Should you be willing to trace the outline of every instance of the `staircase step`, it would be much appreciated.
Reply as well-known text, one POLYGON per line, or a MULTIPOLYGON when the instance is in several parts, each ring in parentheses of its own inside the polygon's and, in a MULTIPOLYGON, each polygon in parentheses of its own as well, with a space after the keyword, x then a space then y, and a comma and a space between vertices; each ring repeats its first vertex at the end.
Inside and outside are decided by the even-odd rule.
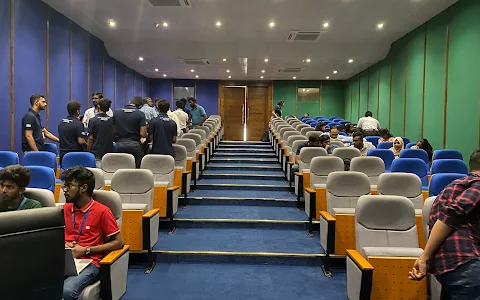
POLYGON ((265 142, 247 141, 248 142, 240 141, 226 141, 222 140, 220 143, 220 145, 271 145, 270 142, 265 142))
POLYGON ((219 147, 216 151, 215 153, 228 153, 232 152, 239 153, 245 152, 252 153, 267 153, 272 154, 276 153, 271 149, 255 148, 240 148, 242 147, 236 148, 223 148, 219 147))
POLYGON ((223 220, 217 222, 223 222, 234 221, 239 223, 246 222, 257 222, 274 223, 277 221, 282 221, 302 223, 308 220, 307 216, 303 211, 299 211, 294 207, 276 207, 258 206, 260 207, 225 205, 227 206, 217 205, 190 205, 178 211, 175 216, 175 220, 190 220, 191 222, 200 221, 205 222, 219 220, 223 220))
POLYGON ((242 185, 274 185, 282 187, 288 187, 288 182, 284 180, 280 179, 280 180, 273 178, 261 178, 263 177, 246 179, 228 178, 212 179, 204 177, 202 180, 197 181, 197 185, 200 184, 206 185, 209 184, 213 185, 218 184, 242 185))
POLYGON ((218 157, 217 157, 213 157, 210 162, 213 163, 225 163, 229 164, 233 163, 250 164, 264 165, 265 164, 279 164, 278 160, 275 158, 243 158, 239 159, 239 158, 218 157))
MULTIPOLYGON (((278 169, 270 170, 269 169, 261 170, 263 169, 248 170, 241 168, 222 170, 224 169, 210 169, 209 167, 209 169, 203 172, 204 176, 207 174, 211 175, 224 174, 236 174, 241 175, 246 174, 265 175, 270 176, 268 175, 284 176, 284 172, 278 169)), ((239 166, 243 167, 246 165, 241 165, 239 166)), ((267 168, 267 166, 263 167, 267 168)))
POLYGON ((209 184, 197 183, 197 190, 233 190, 238 191, 253 190, 276 191, 289 191, 290 189, 288 185, 270 184, 266 185, 254 184, 241 184, 243 183, 235 184, 228 183, 218 184, 220 183, 213 184, 209 184))
POLYGON ((237 169, 246 170, 252 170, 273 171, 282 171, 282 169, 280 165, 263 166, 259 165, 242 165, 236 164, 238 165, 228 164, 214 164, 212 163, 208 165, 208 170, 239 170, 237 169))
POLYGON ((188 193, 188 198, 205 199, 209 199, 226 198, 226 200, 230 199, 261 200, 281 200, 285 199, 296 200, 296 196, 288 191, 279 190, 277 191, 253 190, 239 191, 233 191, 229 189, 223 189, 221 190, 196 190, 188 193))
POLYGON ((214 153, 215 158, 216 157, 223 157, 240 159, 247 158, 276 158, 276 156, 274 152, 270 153, 254 153, 246 152, 242 153, 230 152, 218 152, 218 151, 214 153))
MULTIPOLYGON (((229 205, 236 206, 255 206, 259 207, 261 206, 272 207, 291 207, 296 208, 297 204, 295 199, 286 199, 264 198, 247 198, 241 197, 237 198, 233 197, 189 197, 188 203, 190 205, 188 206, 205 205, 215 206, 213 205, 225 206, 229 205)), ((300 205, 304 205, 302 200, 302 204, 300 205)))
POLYGON ((241 148, 263 149, 268 149, 272 150, 272 148, 271 144, 262 145, 248 144, 220 144, 219 147, 219 149, 241 148))
MULTIPOLYGON (((262 179, 280 181, 285 181, 285 177, 282 173, 278 174, 232 174, 226 173, 216 174, 204 173, 203 178, 206 179, 229 179, 234 180, 232 179, 239 180, 258 180, 262 179)), ((202 181, 199 182, 202 183, 202 181)))

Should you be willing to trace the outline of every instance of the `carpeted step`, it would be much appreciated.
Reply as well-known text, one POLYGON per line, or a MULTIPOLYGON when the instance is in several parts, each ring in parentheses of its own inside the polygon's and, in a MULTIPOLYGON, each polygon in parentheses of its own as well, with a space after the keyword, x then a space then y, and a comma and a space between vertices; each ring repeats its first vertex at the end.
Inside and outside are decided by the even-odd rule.
POLYGON ((268 167, 260 168, 258 168, 254 170, 248 170, 241 168, 245 165, 241 165, 240 168, 230 169, 226 170, 218 169, 213 169, 209 168, 209 169, 203 172, 204 176, 207 174, 211 175, 226 174, 236 174, 240 175, 244 174, 261 175, 266 175, 285 176, 284 172, 279 169, 269 170, 268 167))
POLYGON ((179 210, 175 216, 175 219, 189 219, 193 220, 208 219, 220 219, 239 220, 270 220, 274 221, 278 220, 287 221, 307 221, 308 219, 306 215, 303 211, 299 211, 294 207, 276 207, 260 206, 256 207, 246 206, 237 206, 229 205, 225 206, 221 205, 189 205, 189 206, 179 210))
POLYGON ((243 152, 252 153, 269 153, 273 154, 276 153, 272 150, 274 149, 253 148, 223 148, 220 147, 215 151, 216 155, 218 153, 232 153, 230 152, 238 153, 245 153, 243 152))
MULTIPOLYGON (((272 180, 282 182, 286 181, 285 180, 284 174, 247 174, 249 173, 241 174, 228 174, 224 172, 219 174, 212 174, 208 173, 208 174, 204 172, 203 177, 204 179, 215 180, 213 179, 219 180, 223 179, 238 180, 272 180)), ((202 183, 201 180, 200 183, 202 183)))
POLYGON ((246 152, 238 153, 229 151, 225 151, 221 152, 218 151, 214 153, 214 157, 224 157, 240 159, 245 158, 276 158, 276 156, 274 152, 260 153, 254 153, 246 152))
POLYGON ((247 170, 268 171, 282 171, 282 169, 280 165, 267 165, 269 166, 261 165, 251 165, 231 164, 209 163, 207 166, 208 170, 247 170))
POLYGON ((275 191, 288 191, 291 189, 288 185, 280 184, 259 184, 257 183, 253 184, 237 183, 239 184, 225 183, 197 183, 197 190, 222 190, 247 191, 252 190, 275 191))
POLYGON ((296 200, 296 196, 288 191, 280 190, 276 191, 254 190, 242 190, 242 191, 227 189, 221 189, 219 190, 196 190, 188 193, 188 198, 206 198, 204 199, 222 197, 227 198, 250 199, 285 199, 296 200))
POLYGON ((279 163, 278 159, 274 158, 241 158, 217 157, 213 157, 210 161, 210 163, 215 163, 236 164, 245 164, 264 165, 275 164, 279 165, 279 163))
POLYGON ((196 182, 198 186, 198 184, 205 185, 210 184, 214 185, 215 184, 221 184, 242 185, 273 185, 281 187, 288 187, 288 182, 284 180, 280 180, 260 177, 259 178, 245 179, 233 179, 224 177, 226 178, 214 179, 205 178, 196 182))

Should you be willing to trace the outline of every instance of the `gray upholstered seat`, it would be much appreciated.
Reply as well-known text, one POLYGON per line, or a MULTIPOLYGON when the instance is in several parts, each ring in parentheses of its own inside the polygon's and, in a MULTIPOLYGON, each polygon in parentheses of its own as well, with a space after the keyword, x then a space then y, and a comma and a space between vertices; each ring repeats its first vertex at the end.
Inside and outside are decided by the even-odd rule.
POLYGON ((370 181, 371 185, 377 185, 379 176, 385 172, 385 166, 383 161, 381 158, 373 156, 363 156, 361 157, 355 157, 351 160, 350 167, 350 171, 354 171, 361 172, 367 175, 370 181))
MULTIPOLYGON (((302 172, 305 170, 309 170, 311 162, 314 157, 318 157, 322 156, 327 157, 328 155, 327 151, 324 148, 320 147, 303 147, 300 152, 300 157, 298 162, 299 167, 299 171, 302 172)), ((303 191, 303 183, 300 179, 299 176, 295 176, 295 194, 298 195, 298 194, 302 189, 303 191)))
POLYGON ((149 154, 144 156, 141 163, 141 169, 147 169, 152 172, 154 177, 155 185, 166 185, 170 187, 174 185, 174 179, 175 161, 173 157, 169 155, 149 154))
POLYGON ((56 206, 55 202, 54 195, 51 191, 46 189, 30 188, 26 188, 24 194, 23 192, 24 197, 35 200, 39 201, 43 208, 44 207, 54 207, 56 206))
POLYGON ((424 204, 423 196, 422 191, 422 183, 419 177, 412 173, 384 173, 379 176, 377 188, 378 195, 393 195, 406 197, 411 200, 414 205, 415 209, 422 209, 424 204))
MULTIPOLYGON (((308 139, 304 136, 302 135, 298 132, 292 132, 292 134, 289 134, 290 133, 289 131, 286 135, 288 134, 288 137, 285 144, 287 149, 285 155, 288 155, 286 156, 282 157, 282 169, 285 171, 287 164, 288 161, 287 156, 292 154, 292 160, 294 159, 293 150, 293 143, 298 140, 303 141, 307 141, 308 139)), ((289 180, 289 175, 287 175, 287 179, 289 180)))
POLYGON ((133 155, 125 153, 106 153, 102 158, 101 167, 104 173, 105 184, 107 185, 111 183, 110 182, 115 172, 120 169, 135 169, 135 160, 133 155))
POLYGON ((331 145, 335 145, 341 148, 345 147, 345 145, 342 141, 338 140, 332 140, 330 141, 331 145))
MULTIPOLYGON (((435 196, 431 197, 428 197, 424 202, 422 213, 422 221, 425 239, 428 240, 429 234, 429 230, 428 226, 430 213, 432 206, 436 198, 435 196)), ((441 298, 442 287, 434 275, 429 274, 427 279, 428 281, 428 288, 430 296, 431 296, 431 300, 440 300, 441 298)))
POLYGON ((197 134, 191 133, 187 133, 183 135, 181 139, 177 139, 177 143, 183 145, 187 148, 188 153, 187 155, 193 159, 191 160, 196 162, 194 163, 192 161, 192 169, 194 181, 198 179, 200 175, 200 164, 195 161, 197 161, 197 153, 199 161, 203 160, 203 154, 200 153, 201 145, 201 137, 197 134), (192 147, 193 145, 191 141, 193 141, 195 145, 193 151, 192 147))
POLYGON ((175 168, 181 168, 182 170, 182 184, 181 193, 185 196, 185 200, 189 191, 190 193, 191 172, 187 172, 187 150, 185 146, 177 144, 174 144, 175 154, 174 158, 175 160, 175 168))
POLYGON ((188 134, 196 134, 200 136, 201 138, 201 147, 204 147, 204 154, 202 159, 201 160, 202 171, 205 168, 206 164, 209 154, 208 155, 209 149, 207 146, 207 137, 205 131, 201 129, 193 129, 189 131, 188 134))
POLYGON ((333 150, 333 156, 335 156, 339 157, 343 160, 348 159, 352 159, 355 157, 359 157, 361 156, 361 152, 358 149, 349 147, 344 147, 342 148, 337 148, 333 150))
POLYGON ((300 132, 301 130, 301 129, 310 127, 311 128, 310 126, 304 123, 300 124, 299 124, 295 126, 295 129, 300 132))
POLYGON ((301 134, 305 136, 306 136, 307 133, 313 131, 315 131, 315 129, 309 126, 307 127, 305 127, 300 130, 301 134))

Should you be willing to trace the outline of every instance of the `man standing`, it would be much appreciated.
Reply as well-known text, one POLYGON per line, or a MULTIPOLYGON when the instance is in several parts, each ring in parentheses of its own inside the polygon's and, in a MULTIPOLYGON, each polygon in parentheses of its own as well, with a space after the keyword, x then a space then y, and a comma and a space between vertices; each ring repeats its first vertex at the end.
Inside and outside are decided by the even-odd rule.
POLYGON ((108 116, 106 112, 110 109, 111 102, 108 98, 104 98, 98 101, 98 107, 99 110, 96 116, 90 120, 88 127, 88 134, 87 151, 92 152, 95 156, 97 169, 101 167, 101 159, 106 153, 110 153, 114 152, 113 144, 114 140, 113 125, 113 117, 108 116))
POLYGON ((366 156, 369 149, 375 149, 375 147, 371 142, 365 141, 364 142, 364 137, 362 133, 360 132, 354 132, 353 135, 352 142, 353 140, 353 145, 349 147, 354 148, 358 148, 356 149, 360 150, 362 156, 366 156))
POLYGON ((185 104, 181 101, 180 100, 176 102, 177 111, 176 109, 174 112, 173 112, 177 118, 179 122, 177 125, 182 132, 185 133, 187 132, 187 125, 189 116, 188 115, 184 110, 185 108, 185 104))
POLYGON ((277 118, 281 118, 282 116, 282 107, 284 106, 285 102, 286 101, 280 100, 277 104, 277 105, 272 113, 272 116, 277 118))
POLYGON ((143 159, 144 153, 143 146, 140 139, 147 137, 147 124, 145 114, 138 109, 143 105, 143 101, 141 97, 135 96, 125 108, 115 111, 113 118, 113 125, 116 141, 117 151, 121 153, 127 153, 132 154, 135 158, 136 167, 140 168, 142 157, 143 159))
POLYGON ((0 212, 14 211, 38 208, 42 208, 40 202, 24 197, 23 194, 31 179, 31 173, 29 168, 18 165, 11 165, 0 170, 0 212))
POLYGON ((365 113, 365 117, 360 118, 356 127, 362 129, 365 136, 377 136, 380 125, 378 121, 374 117, 373 119, 373 115, 371 111, 368 111, 365 113))
POLYGON ((198 125, 202 125, 207 118, 207 116, 203 107, 197 104, 197 100, 193 97, 188 99, 191 108, 190 113, 191 119, 191 123, 192 127, 194 127, 198 125))
POLYGON ((118 225, 110 209, 92 198, 95 182, 94 174, 86 168, 79 166, 65 170, 61 175, 62 187, 66 201, 63 207, 65 222, 65 248, 71 248, 74 258, 83 259, 91 259, 92 263, 87 266, 78 276, 72 276, 64 279, 63 296, 64 300, 80 299, 79 298, 84 288, 99 280, 99 274, 100 262, 107 253, 123 248, 124 243, 118 225))
MULTIPOLYGON (((90 119, 94 117, 98 111, 98 101, 104 97, 102 93, 98 92, 96 92, 92 94, 92 98, 93 106, 85 111, 82 121, 83 125, 84 123, 85 128, 88 128, 88 124, 90 119)), ((107 115, 111 117, 113 116, 113 112, 110 108, 107 112, 107 115)))
POLYGON ((70 101, 67 105, 68 116, 64 119, 61 122, 58 126, 58 130, 60 142, 60 166, 64 155, 70 152, 82 152, 87 145, 83 134, 85 129, 81 121, 79 120, 81 105, 78 101, 70 101))
POLYGON ((143 99, 143 105, 140 109, 145 115, 147 123, 148 123, 154 118, 158 115, 157 110, 153 107, 153 103, 151 98, 149 97, 147 97, 143 99))
POLYGON ((151 153, 154 154, 158 154, 169 155, 174 156, 174 149, 172 144, 176 142, 177 130, 177 124, 173 120, 168 117, 167 113, 169 110, 169 104, 167 100, 162 100, 158 102, 157 107, 160 113, 158 117, 152 120, 148 129, 148 138, 149 142, 153 141, 151 153))
POLYGON ((30 97, 30 101, 31 107, 25 114, 22 118, 22 152, 35 151, 44 151, 44 138, 46 137, 51 140, 55 142, 59 142, 59 139, 43 127, 39 113, 41 111, 46 109, 47 104, 45 99, 43 95, 35 94, 30 97))
POLYGON ((433 274, 442 285, 444 291, 454 300, 480 300, 480 294, 480 238, 480 147, 471 154, 469 163, 470 173, 466 176, 451 183, 437 196, 431 208, 428 227, 430 232, 429 238, 423 253, 414 264, 413 268, 409 273, 409 279, 420 280, 429 273, 433 274))

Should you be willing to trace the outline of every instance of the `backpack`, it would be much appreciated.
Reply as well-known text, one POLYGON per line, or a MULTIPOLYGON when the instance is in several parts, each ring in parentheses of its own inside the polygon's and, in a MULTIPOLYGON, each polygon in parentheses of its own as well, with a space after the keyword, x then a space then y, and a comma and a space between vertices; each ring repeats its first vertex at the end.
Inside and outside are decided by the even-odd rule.
POLYGON ((261 139, 262 142, 269 142, 269 132, 267 131, 265 131, 261 139))
POLYGON ((350 164, 351 160, 352 159, 347 158, 343 159, 344 163, 344 169, 345 171, 349 171, 350 169, 350 164))

